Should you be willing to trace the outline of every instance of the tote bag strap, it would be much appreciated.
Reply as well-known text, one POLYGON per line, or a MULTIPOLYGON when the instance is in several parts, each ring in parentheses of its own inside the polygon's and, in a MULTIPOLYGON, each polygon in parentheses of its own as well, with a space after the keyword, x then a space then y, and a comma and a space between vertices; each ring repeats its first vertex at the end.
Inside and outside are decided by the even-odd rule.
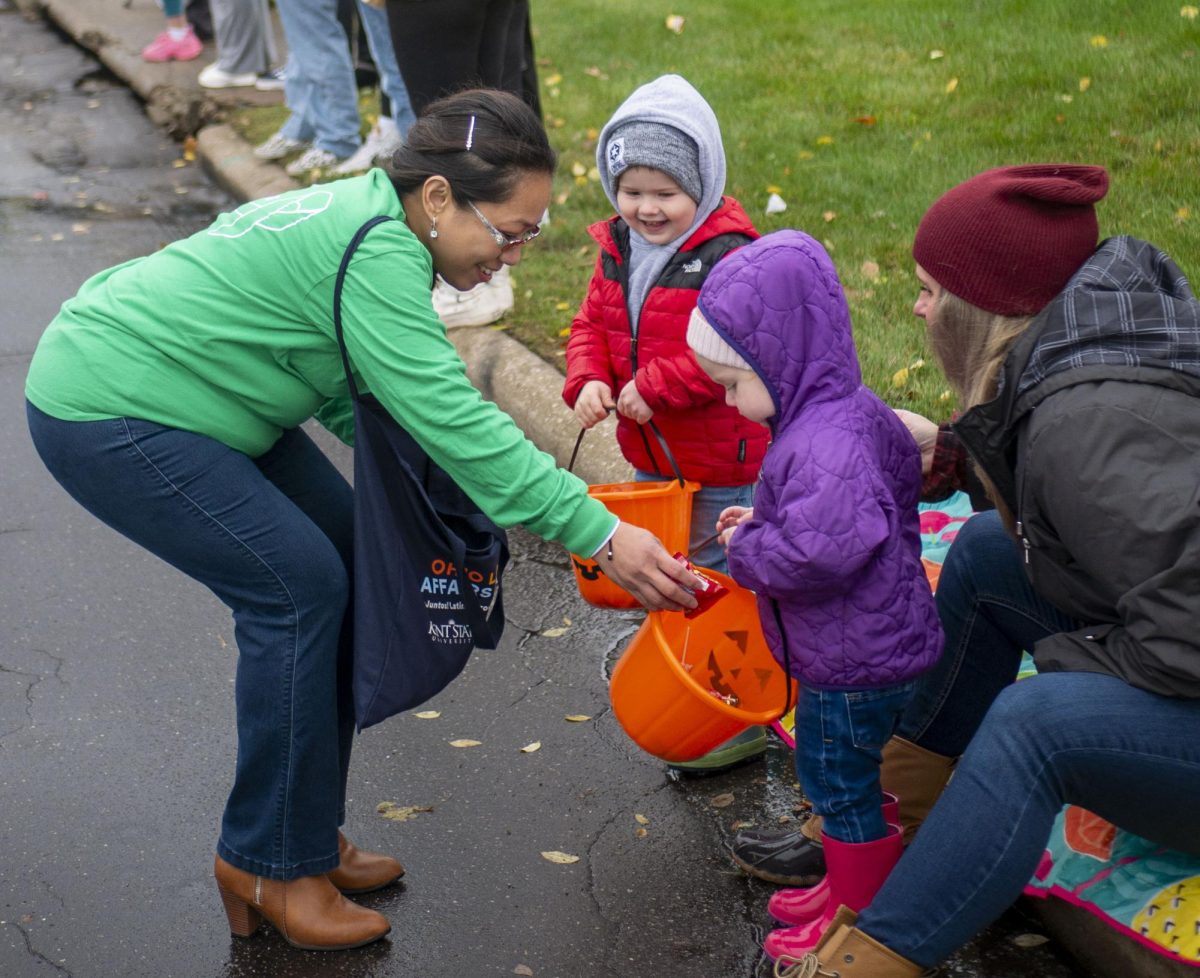
POLYGON ((344 339, 341 310, 341 298, 345 279, 352 256, 370 230, 378 224, 394 219, 387 215, 379 215, 368 220, 357 230, 343 254, 336 277, 333 299, 333 308, 335 329, 347 381, 353 400, 359 400, 359 393, 351 370, 344 339))

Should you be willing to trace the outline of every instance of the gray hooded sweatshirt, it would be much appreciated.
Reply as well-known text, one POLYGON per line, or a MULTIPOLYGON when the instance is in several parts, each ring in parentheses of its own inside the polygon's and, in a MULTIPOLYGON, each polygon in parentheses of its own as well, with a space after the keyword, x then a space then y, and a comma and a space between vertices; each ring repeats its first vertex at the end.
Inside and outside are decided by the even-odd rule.
POLYGON ((597 162, 603 189, 618 213, 615 179, 608 171, 607 148, 614 130, 631 121, 659 123, 673 126, 693 139, 697 146, 702 192, 694 222, 688 230, 666 245, 652 245, 631 229, 629 271, 627 300, 631 325, 635 335, 643 302, 650 289, 672 256, 720 204, 725 187, 726 165, 718 120, 711 107, 694 87, 678 74, 667 74, 639 87, 619 107, 603 128, 597 146, 597 162))

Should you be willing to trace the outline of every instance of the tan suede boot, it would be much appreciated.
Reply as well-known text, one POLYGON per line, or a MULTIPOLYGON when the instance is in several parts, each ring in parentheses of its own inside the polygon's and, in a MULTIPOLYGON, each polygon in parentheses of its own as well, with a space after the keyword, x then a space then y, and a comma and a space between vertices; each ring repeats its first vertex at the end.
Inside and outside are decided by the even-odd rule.
POLYGON ((910 842, 940 796, 951 776, 957 758, 937 754, 895 735, 883 747, 880 773, 882 789, 899 797, 899 817, 906 845, 910 842))
POLYGON ((383 888, 395 882, 403 876, 405 871, 402 865, 392 857, 359 849, 339 831, 339 866, 327 874, 331 882, 344 894, 363 894, 383 888))
POLYGON ((858 914, 843 905, 837 912, 814 951, 800 959, 784 956, 775 961, 774 978, 916 978, 924 972, 923 968, 903 958, 854 927, 858 914))
POLYGON ((390 931, 390 924, 384 916, 347 900, 333 885, 325 873, 286 881, 270 880, 236 868, 217 856, 214 872, 232 934, 239 937, 251 937, 265 917, 289 944, 307 950, 337 950, 359 947, 383 937, 390 931))

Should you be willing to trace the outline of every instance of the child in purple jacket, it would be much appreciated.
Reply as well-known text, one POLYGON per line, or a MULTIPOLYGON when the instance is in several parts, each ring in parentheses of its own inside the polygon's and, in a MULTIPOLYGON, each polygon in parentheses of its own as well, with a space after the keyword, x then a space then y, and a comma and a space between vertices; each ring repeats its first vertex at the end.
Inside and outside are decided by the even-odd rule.
POLYGON ((760 473, 753 509, 730 507, 716 524, 727 547, 730 576, 756 594, 764 634, 776 658, 800 683, 795 724, 797 775, 821 822, 827 875, 815 888, 777 891, 768 907, 774 917, 792 926, 770 932, 763 946, 770 956, 801 956, 813 948, 841 903, 858 910, 868 903, 903 851, 899 830, 884 819, 879 774, 880 752, 913 693, 916 677, 934 666, 944 639, 921 560, 917 505, 922 480, 918 447, 900 419, 862 383, 845 296, 832 261, 818 242, 800 231, 784 230, 768 235, 727 257, 709 274, 689 324, 687 339, 705 372, 726 389, 727 404, 771 429, 772 439, 760 473))

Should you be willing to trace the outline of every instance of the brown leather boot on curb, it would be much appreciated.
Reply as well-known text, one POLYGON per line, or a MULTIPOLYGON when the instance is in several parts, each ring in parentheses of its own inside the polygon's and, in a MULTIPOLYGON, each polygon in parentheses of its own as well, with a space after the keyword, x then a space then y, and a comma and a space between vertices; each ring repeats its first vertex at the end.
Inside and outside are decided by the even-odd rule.
POLYGON ((932 752, 898 736, 894 736, 883 746, 880 779, 883 790, 893 793, 899 800, 899 818, 904 837, 904 843, 908 845, 940 796, 951 776, 957 759, 932 752))
POLYGON ((918 978, 926 969, 902 957, 853 926, 858 915, 847 907, 841 905, 814 951, 799 959, 783 955, 775 963, 774 978, 918 978))
POLYGON ((271 880, 238 869, 216 856, 214 872, 232 934, 239 937, 249 937, 257 930, 263 918, 267 919, 291 946, 308 950, 339 950, 363 946, 385 936, 392 929, 385 916, 347 900, 334 886, 325 874, 301 877, 290 881, 271 880))
POLYGON ((344 894, 363 894, 383 888, 399 880, 405 871, 402 865, 392 857, 359 849, 339 831, 339 866, 327 874, 330 881, 344 894))

